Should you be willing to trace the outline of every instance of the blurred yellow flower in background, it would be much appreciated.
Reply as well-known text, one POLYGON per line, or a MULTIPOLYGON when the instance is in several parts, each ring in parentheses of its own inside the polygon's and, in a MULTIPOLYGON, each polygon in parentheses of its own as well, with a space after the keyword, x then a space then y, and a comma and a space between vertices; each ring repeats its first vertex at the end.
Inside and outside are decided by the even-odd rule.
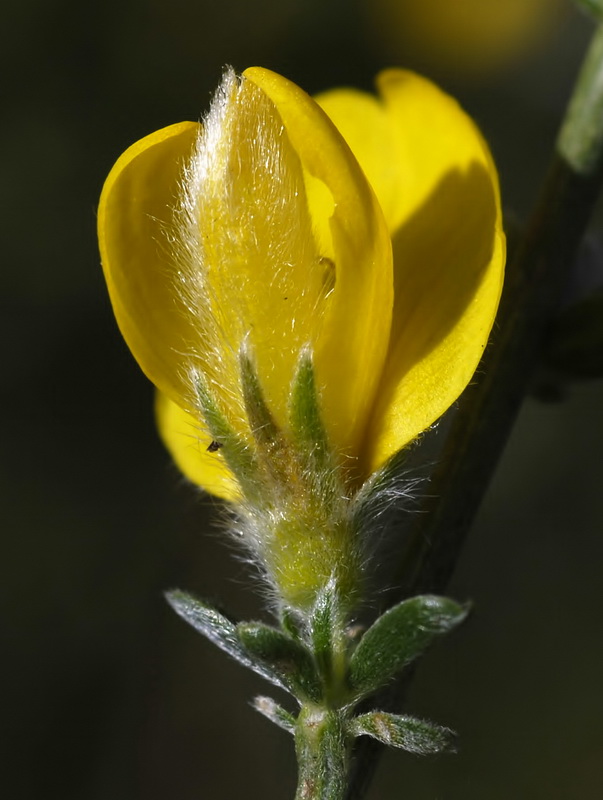
POLYGON ((380 50, 384 49, 388 57, 419 65, 423 69, 435 69, 467 79, 479 80, 508 67, 535 48, 539 47, 560 24, 567 10, 563 0, 369 0, 364 10, 379 44, 380 50))

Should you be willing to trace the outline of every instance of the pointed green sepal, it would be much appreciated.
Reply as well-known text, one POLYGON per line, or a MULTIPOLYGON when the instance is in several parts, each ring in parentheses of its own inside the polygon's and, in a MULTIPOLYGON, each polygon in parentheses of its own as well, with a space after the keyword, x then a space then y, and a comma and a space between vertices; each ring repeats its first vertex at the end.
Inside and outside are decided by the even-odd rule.
POLYGON ((356 736, 367 735, 387 745, 405 750, 418 755, 425 755, 434 754, 446 751, 454 752, 455 732, 445 727, 436 725, 410 716, 393 714, 379 711, 374 711, 357 717, 350 722, 349 728, 352 735, 356 736))
POLYGON ((355 530, 370 540, 375 540, 375 529, 378 523, 380 528, 392 520, 391 514, 415 502, 417 494, 417 486, 424 479, 409 472, 407 465, 409 453, 408 449, 403 449, 394 454, 365 482, 354 499, 352 524, 355 530))
POLYGON ((253 700, 253 705, 256 710, 279 727, 290 733, 295 733, 296 718, 284 709, 271 698, 264 696, 258 696, 253 700))
POLYGON ((261 623, 244 623, 237 624, 236 632, 239 640, 247 653, 266 664, 269 669, 278 675, 282 684, 297 698, 320 702, 322 692, 312 657, 304 645, 275 628, 261 623))
POLYGON ((229 468, 236 477, 244 492, 249 497, 253 498, 257 495, 258 475, 258 465, 252 448, 232 427, 222 412, 212 393, 209 389, 201 373, 197 373, 194 377, 197 400, 203 418, 214 441, 220 448, 229 468))
POLYGON ((291 389, 289 412, 291 432, 294 440, 301 450, 311 455, 318 467, 324 468, 330 466, 330 451, 327 435, 321 417, 320 403, 318 398, 311 352, 309 348, 304 348, 301 353, 291 389))
POLYGON ((425 595, 411 598, 386 611, 364 634, 350 661, 349 681, 351 689, 358 697, 371 693, 385 684, 426 649, 434 638, 449 631, 464 620, 468 612, 468 608, 444 597, 425 595))
POLYGON ((237 626, 224 615, 208 604, 180 590, 174 590, 166 593, 166 599, 176 613, 217 646, 243 665, 251 669, 275 685, 284 689, 288 688, 278 673, 272 670, 262 661, 257 659, 244 648, 237 634, 237 626))
POLYGON ((263 392, 252 355, 248 344, 244 343, 239 353, 239 359, 242 391, 249 423, 254 437, 260 445, 273 445, 281 439, 282 435, 265 401, 263 392))

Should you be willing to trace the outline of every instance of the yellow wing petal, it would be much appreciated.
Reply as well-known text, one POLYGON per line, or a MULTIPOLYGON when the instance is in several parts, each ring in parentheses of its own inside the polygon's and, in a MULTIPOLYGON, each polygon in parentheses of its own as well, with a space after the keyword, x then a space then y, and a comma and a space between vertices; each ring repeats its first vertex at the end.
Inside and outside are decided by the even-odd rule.
POLYGON ((212 439, 201 427, 194 416, 186 412, 162 393, 158 392, 156 398, 156 415, 159 432, 162 440, 179 468, 188 479, 212 494, 229 501, 240 501, 241 493, 238 484, 226 465, 218 449, 212 448, 212 439))
POLYGON ((365 461, 369 472, 431 425, 457 398, 470 379, 482 355, 496 312, 502 286, 505 254, 497 176, 489 151, 473 122, 452 99, 424 78, 399 70, 389 70, 379 75, 380 103, 351 91, 327 93, 319 100, 350 143, 384 207, 393 238, 395 283, 393 324, 388 355, 366 443, 365 461), (380 135, 367 136, 369 127, 380 135))
POLYGON ((122 334, 144 372, 157 387, 181 403, 190 398, 184 374, 178 369, 178 355, 186 346, 186 342, 194 342, 197 336, 182 300, 174 288, 178 281, 177 265, 169 253, 169 238, 182 168, 193 147, 199 128, 197 123, 184 122, 157 131, 131 146, 116 162, 103 187, 98 212, 98 233, 102 263, 115 315, 122 334))

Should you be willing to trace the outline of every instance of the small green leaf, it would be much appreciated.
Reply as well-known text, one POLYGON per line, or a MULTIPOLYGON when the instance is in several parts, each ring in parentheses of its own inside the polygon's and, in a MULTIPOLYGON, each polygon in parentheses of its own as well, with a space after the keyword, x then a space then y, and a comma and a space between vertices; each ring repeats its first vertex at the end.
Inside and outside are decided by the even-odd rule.
POLYGON ((424 651, 434 638, 449 631, 463 621, 467 614, 467 608, 447 598, 428 595, 411 598, 388 610, 369 628, 362 638, 351 659, 349 677, 351 688, 360 697, 381 687, 424 651))
POLYGON ((321 497, 324 506, 338 502, 345 493, 345 489, 341 481, 340 473, 322 419, 319 394, 316 384, 311 348, 307 347, 301 351, 290 393, 289 412, 290 434, 297 454, 301 457, 303 468, 312 484, 313 492, 321 497))
POLYGON ((226 617, 208 604, 180 590, 175 590, 166 593, 166 599, 176 613, 212 642, 240 663, 256 672, 269 681, 283 689, 287 689, 286 684, 278 674, 261 661, 253 657, 242 645, 237 633, 237 626, 226 617))
POLYGON ((312 656, 305 646, 277 629, 261 623, 244 623, 237 624, 236 632, 243 647, 252 657, 266 664, 269 669, 279 676, 280 681, 292 694, 301 699, 305 698, 319 703, 322 693, 312 656))
POLYGON ((387 745, 405 750, 415 754, 425 755, 454 750, 453 744, 456 734, 450 729, 405 715, 397 715, 385 712, 376 711, 361 715, 352 720, 350 724, 350 731, 354 736, 367 735, 387 745))
POLYGON ((258 696, 253 700, 253 705, 255 709, 275 724, 290 733, 294 733, 296 721, 294 716, 289 713, 271 698, 264 696, 258 696))

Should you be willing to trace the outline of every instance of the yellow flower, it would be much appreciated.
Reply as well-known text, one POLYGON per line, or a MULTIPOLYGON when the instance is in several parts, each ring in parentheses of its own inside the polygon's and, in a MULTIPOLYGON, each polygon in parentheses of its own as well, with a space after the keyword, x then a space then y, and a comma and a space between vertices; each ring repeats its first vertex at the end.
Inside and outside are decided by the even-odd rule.
POLYGON ((118 324, 138 363, 159 390, 158 419, 163 438, 185 475, 212 493, 260 509, 273 533, 250 533, 273 582, 299 581, 288 600, 303 607, 333 570, 327 563, 318 581, 309 576, 348 536, 340 503, 389 458, 431 425, 455 400, 471 378, 488 339, 503 282, 504 249, 497 178, 489 151, 474 124, 453 100, 423 78, 400 70, 388 70, 378 77, 380 99, 354 90, 336 90, 313 100, 293 83, 265 69, 251 68, 240 79, 228 71, 203 124, 180 123, 151 134, 127 150, 116 163, 103 188, 98 218, 101 259, 118 324), (299 552, 315 537, 311 569, 299 552), (281 550, 284 556, 266 555, 266 537, 281 550))
POLYGON ((523 57, 535 51, 561 27, 569 9, 569 5, 561 0, 451 0, 369 0, 362 6, 369 26, 377 37, 380 52, 386 51, 399 56, 402 52, 409 61, 466 79, 482 80, 512 66, 523 57))

